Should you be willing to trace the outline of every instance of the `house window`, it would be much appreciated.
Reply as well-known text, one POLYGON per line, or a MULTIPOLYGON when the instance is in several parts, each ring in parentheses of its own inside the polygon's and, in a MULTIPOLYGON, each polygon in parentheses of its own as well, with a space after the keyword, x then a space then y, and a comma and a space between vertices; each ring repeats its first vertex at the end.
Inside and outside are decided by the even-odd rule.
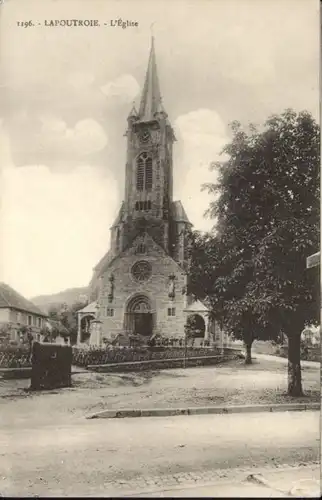
POLYGON ((38 318, 38 326, 40 329, 41 325, 41 318, 38 318))
POLYGON ((107 308, 106 311, 106 316, 111 317, 115 316, 114 315, 114 309, 112 308, 107 308))
POLYGON ((35 327, 37 323, 37 319, 34 315, 33 320, 33 324, 35 327))
POLYGON ((152 157, 146 152, 144 152, 139 155, 137 162, 137 181, 136 183, 138 191, 150 191, 152 188, 152 157))
POLYGON ((172 307, 168 308, 168 316, 175 316, 176 314, 175 307, 172 307))
POLYGON ((21 321, 21 313, 19 312, 17 312, 17 323, 20 323, 21 321))
POLYGON ((28 320, 27 318, 28 326, 30 326, 32 325, 32 316, 30 315, 28 315, 28 320))

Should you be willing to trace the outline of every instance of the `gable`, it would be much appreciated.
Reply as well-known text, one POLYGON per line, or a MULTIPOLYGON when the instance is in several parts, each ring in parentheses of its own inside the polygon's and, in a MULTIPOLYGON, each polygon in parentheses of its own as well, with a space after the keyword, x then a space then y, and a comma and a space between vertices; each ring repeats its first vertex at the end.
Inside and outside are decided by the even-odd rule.
POLYGON ((197 300, 193 302, 187 307, 186 307, 185 311, 190 312, 196 312, 194 313, 203 312, 207 312, 210 310, 199 300, 197 300))
POLYGON ((185 272, 183 268, 159 245, 155 242, 151 236, 146 232, 135 238, 129 247, 121 253, 116 256, 109 262, 100 270, 101 274, 105 273, 110 267, 114 267, 118 261, 125 258, 134 257, 142 257, 143 260, 145 256, 148 257, 155 257, 169 261, 176 267, 178 272, 182 273, 185 272), (146 251, 143 253, 139 253, 143 250, 146 251))

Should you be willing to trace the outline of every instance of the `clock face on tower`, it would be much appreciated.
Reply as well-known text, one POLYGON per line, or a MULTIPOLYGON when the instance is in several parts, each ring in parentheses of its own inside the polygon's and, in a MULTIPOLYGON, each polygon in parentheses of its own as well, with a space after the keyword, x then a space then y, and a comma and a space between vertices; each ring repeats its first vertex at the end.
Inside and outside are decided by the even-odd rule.
POLYGON ((140 130, 139 137, 141 142, 144 143, 148 142, 150 138, 150 135, 148 130, 142 130, 141 132, 140 130))

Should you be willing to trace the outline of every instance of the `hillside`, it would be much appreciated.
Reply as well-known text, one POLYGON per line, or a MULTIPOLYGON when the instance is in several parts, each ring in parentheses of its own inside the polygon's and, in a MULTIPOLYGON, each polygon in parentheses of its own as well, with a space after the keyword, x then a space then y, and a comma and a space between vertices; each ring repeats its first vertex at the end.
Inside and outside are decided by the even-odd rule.
POLYGON ((88 291, 88 287, 79 287, 77 288, 71 288, 55 294, 42 295, 32 298, 31 300, 35 305, 40 307, 47 312, 50 307, 65 303, 69 306, 87 296, 88 291))

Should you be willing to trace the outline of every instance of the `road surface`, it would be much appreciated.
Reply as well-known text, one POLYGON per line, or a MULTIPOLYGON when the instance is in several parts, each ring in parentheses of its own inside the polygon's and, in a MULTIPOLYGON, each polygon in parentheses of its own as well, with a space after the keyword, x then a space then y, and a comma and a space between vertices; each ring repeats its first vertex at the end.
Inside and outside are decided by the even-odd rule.
POLYGON ((116 483, 130 489, 133 481, 144 480, 147 486, 162 483, 162 477, 180 474, 189 479, 189 473, 201 471, 206 475, 224 469, 232 470, 281 464, 292 464, 319 460, 319 412, 307 411, 303 412, 188 416, 78 421, 74 425, 44 426, 37 428, 30 420, 29 428, 12 430, 8 425, 0 430, 0 494, 20 496, 33 495, 51 496, 105 495, 116 483))

